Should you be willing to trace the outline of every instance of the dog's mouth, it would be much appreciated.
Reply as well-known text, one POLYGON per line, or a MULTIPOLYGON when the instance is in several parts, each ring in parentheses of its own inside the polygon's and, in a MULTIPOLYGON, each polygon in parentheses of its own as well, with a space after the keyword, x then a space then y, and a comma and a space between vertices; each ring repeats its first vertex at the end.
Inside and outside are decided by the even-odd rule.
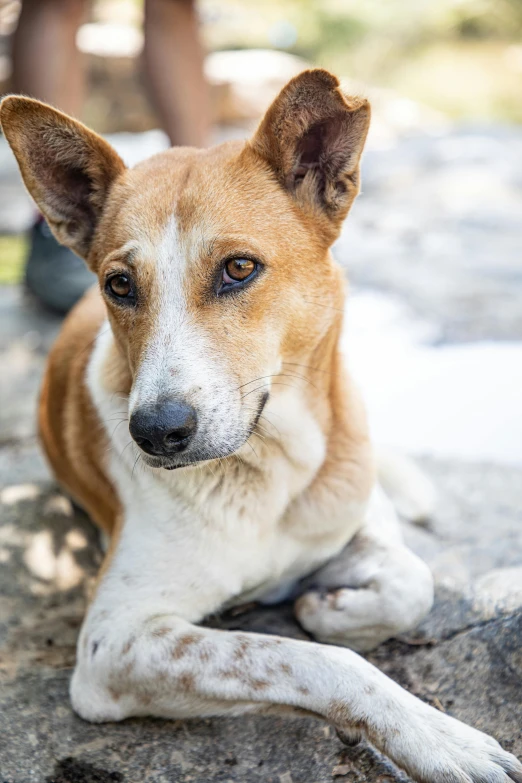
POLYGON ((201 456, 194 455, 194 457, 183 462, 174 462, 168 458, 158 457, 153 457, 144 453, 140 455, 144 463, 149 467, 155 469, 161 469, 169 471, 185 468, 197 467, 207 462, 211 462, 218 459, 223 459, 230 456, 238 450, 237 448, 223 454, 223 452, 201 456))
POLYGON ((199 458, 195 455, 193 459, 186 460, 182 462, 178 461, 175 462, 165 457, 153 456, 147 454, 140 451, 140 456, 143 462, 149 467, 155 469, 161 469, 171 471, 183 468, 193 467, 200 464, 210 458, 199 458))

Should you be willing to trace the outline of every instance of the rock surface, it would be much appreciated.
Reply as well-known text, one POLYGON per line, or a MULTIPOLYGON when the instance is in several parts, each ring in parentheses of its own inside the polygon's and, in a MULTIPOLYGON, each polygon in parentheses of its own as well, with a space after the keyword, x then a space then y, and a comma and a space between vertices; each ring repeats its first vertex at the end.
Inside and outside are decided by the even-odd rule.
MULTIPOLYGON (((150 783, 232 781, 287 783, 324 783, 337 779, 360 783, 395 783, 408 779, 366 745, 353 750, 343 747, 331 728, 318 721, 253 717, 180 722, 134 719, 120 724, 88 725, 72 713, 68 699, 68 684, 75 656, 75 644, 89 588, 101 557, 97 533, 85 516, 74 509, 50 481, 34 444, 4 447, 0 464, 1 495, 0 570, 1 613, 0 780, 6 783, 69 783, 117 781, 150 783)), ((415 634, 384 645, 369 658, 393 678, 430 703, 494 735, 505 747, 522 756, 522 609, 521 580, 510 581, 515 563, 522 561, 522 542, 519 513, 522 497, 517 469, 425 462, 425 467, 436 480, 441 499, 439 511, 428 529, 406 528, 406 534, 438 574, 438 597, 434 610, 415 634)), ((216 618, 215 625, 305 637, 294 622, 289 605, 216 618)))

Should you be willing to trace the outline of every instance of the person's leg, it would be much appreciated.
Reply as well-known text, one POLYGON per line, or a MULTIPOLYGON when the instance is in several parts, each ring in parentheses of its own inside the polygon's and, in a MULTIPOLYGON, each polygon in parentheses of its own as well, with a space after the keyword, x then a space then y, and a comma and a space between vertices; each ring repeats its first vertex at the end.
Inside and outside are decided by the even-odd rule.
POLYGON ((208 140, 209 121, 208 112, 208 93, 203 71, 203 49, 199 38, 197 12, 193 0, 145 0, 145 37, 144 62, 150 93, 161 122, 173 145, 204 146, 208 140))
MULTIPOLYGON (((69 114, 78 115, 81 110, 83 98, 83 72, 80 52, 76 49, 76 35, 87 6, 87 0, 23 0, 20 18, 13 42, 13 90, 51 104, 69 114)), ((41 215, 31 229, 29 237, 30 245, 25 271, 26 287, 45 305, 60 312, 67 312, 94 282, 95 278, 80 258, 57 242, 41 215)))
POLYGON ((81 55, 76 46, 76 33, 81 22, 86 8, 86 0, 23 0, 19 23, 13 39, 13 90, 51 104, 68 113, 76 116, 80 113, 83 99, 83 77, 81 55))

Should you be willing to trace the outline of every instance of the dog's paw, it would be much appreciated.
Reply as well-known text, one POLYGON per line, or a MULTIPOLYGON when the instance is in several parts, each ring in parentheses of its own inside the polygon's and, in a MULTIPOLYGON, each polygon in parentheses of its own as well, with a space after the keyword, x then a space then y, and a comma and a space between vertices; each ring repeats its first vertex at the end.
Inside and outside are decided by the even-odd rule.
POLYGON ((377 744, 382 744, 381 750, 389 755, 398 765, 403 767, 414 779, 422 783, 522 783, 522 764, 511 754, 503 750, 497 741, 487 735, 425 705, 421 705, 426 709, 423 719, 416 725, 411 722, 411 716, 397 738, 377 744))
POLYGON ((393 617, 384 618, 379 607, 376 611, 376 595, 366 588, 341 588, 333 591, 309 591, 296 600, 294 610, 297 618, 302 627, 317 640, 324 643, 347 647, 358 652, 369 652, 402 630, 402 624, 394 622, 393 617))
POLYGON ((301 625, 319 641, 350 648, 358 652, 370 651, 386 640, 416 626, 429 611, 433 602, 433 577, 427 565, 402 545, 386 549, 386 557, 380 549, 381 563, 374 553, 369 555, 363 574, 350 571, 346 572, 347 585, 325 591, 314 589, 304 593, 295 603, 295 613, 301 625))

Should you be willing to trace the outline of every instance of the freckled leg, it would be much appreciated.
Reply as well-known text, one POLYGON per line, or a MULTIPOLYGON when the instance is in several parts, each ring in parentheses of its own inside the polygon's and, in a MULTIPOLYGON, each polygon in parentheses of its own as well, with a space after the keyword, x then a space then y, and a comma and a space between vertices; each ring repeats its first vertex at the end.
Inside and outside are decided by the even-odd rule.
POLYGON ((167 611, 165 605, 152 606, 144 597, 117 589, 124 597, 111 605, 98 599, 103 595, 103 582, 83 626, 78 647, 78 659, 71 685, 72 706, 84 719, 96 722, 118 720, 137 715, 151 715, 168 718, 238 714, 252 712, 304 712, 323 717, 337 727, 344 736, 367 738, 413 777, 425 783, 483 783, 515 781, 522 783, 522 765, 490 738, 419 701, 351 650, 295 640, 247 633, 236 633, 198 627, 167 611))
POLYGON ((415 626, 430 609, 433 601, 433 581, 428 566, 403 544, 399 523, 392 506, 378 489, 370 504, 365 526, 338 556, 302 583, 305 590, 295 605, 296 616, 305 629, 320 641, 350 647, 360 652, 371 650, 387 639, 415 626))

